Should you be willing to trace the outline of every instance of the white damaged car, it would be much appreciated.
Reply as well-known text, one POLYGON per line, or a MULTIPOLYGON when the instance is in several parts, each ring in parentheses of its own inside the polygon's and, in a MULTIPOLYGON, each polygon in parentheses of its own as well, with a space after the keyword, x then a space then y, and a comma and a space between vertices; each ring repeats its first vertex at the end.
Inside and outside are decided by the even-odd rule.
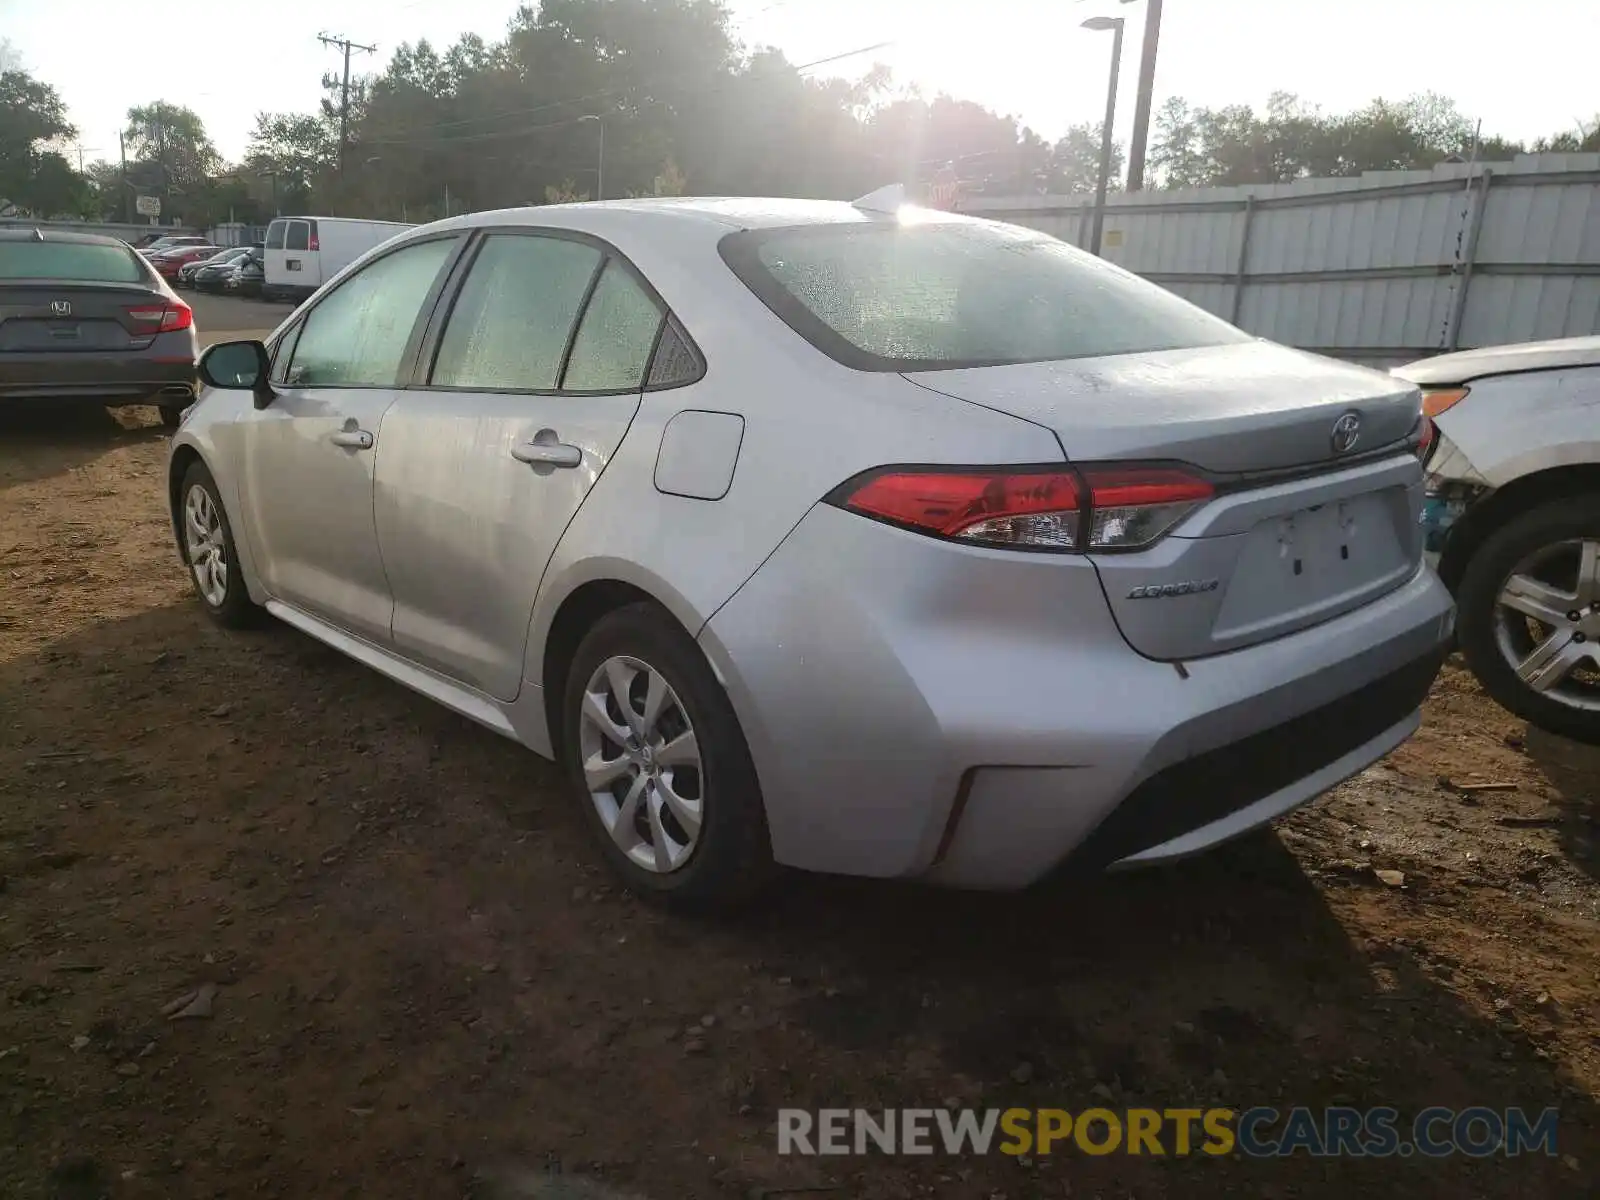
POLYGON ((1458 602, 1458 638, 1469 665, 1487 691, 1503 706, 1539 727, 1584 742, 1600 744, 1600 336, 1481 348, 1422 360, 1394 371, 1424 389, 1424 410, 1434 421, 1437 436, 1428 456, 1424 524, 1427 552, 1458 602))

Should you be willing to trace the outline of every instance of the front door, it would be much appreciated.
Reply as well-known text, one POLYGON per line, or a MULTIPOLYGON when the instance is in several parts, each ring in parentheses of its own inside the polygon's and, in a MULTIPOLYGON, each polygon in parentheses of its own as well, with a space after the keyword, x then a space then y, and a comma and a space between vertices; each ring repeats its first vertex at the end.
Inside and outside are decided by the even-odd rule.
POLYGON ((373 514, 373 480, 384 414, 395 401, 398 382, 436 288, 458 239, 447 237, 408 245, 380 258, 315 303, 285 346, 276 398, 266 409, 252 412, 243 433, 243 497, 254 554, 264 587, 274 598, 322 618, 358 636, 377 642, 388 641, 393 603, 378 546, 373 514))
POLYGON ((424 665, 500 700, 511 700, 520 691, 529 618, 541 576, 568 524, 619 445, 637 410, 662 311, 622 264, 588 242, 530 232, 494 233, 484 239, 442 331, 427 385, 404 392, 385 416, 376 479, 377 534, 395 599, 394 648, 424 665))

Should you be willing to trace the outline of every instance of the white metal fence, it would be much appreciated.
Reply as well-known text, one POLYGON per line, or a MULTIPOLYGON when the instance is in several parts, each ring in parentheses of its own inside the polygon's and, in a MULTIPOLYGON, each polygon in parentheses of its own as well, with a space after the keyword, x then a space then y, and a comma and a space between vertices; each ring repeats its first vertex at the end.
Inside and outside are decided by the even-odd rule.
MULTIPOLYGON (((1288 184, 1121 194, 1108 200, 1102 255, 1262 337, 1347 358, 1387 365, 1453 349, 1600 332, 1600 154, 1522 155, 1510 163, 1442 164, 1430 171, 1375 172, 1354 178, 1307 179, 1288 184)), ((1034 227, 1080 246, 1087 243, 1092 204, 1088 197, 984 197, 962 201, 959 210, 1034 227)))

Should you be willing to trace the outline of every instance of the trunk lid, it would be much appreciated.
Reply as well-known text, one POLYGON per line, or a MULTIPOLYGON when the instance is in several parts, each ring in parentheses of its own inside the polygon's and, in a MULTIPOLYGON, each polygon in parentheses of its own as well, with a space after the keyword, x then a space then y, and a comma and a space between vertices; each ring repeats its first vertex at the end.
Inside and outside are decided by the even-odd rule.
POLYGON ((1042 424, 1057 434, 1069 459, 1079 462, 1126 459, 1183 461, 1212 472, 1235 474, 1306 467, 1404 440, 1415 426, 1421 409, 1417 390, 1411 382, 1266 342, 1255 341, 1193 349, 993 367, 909 373, 906 377, 924 387, 1042 424), (1360 415, 1360 434, 1353 449, 1337 455, 1332 446, 1332 424, 1352 410, 1360 415))
POLYGON ((156 333, 160 322, 139 321, 128 313, 132 308, 166 306, 167 298, 140 284, 79 284, 53 281, 0 283, 0 353, 60 353, 90 351, 131 351, 148 347, 156 333))
POLYGON ((1238 649, 1318 624, 1368 603, 1411 579, 1421 562, 1421 466, 1405 444, 1420 416, 1420 394, 1410 382, 1270 344, 1255 342, 1143 355, 909 374, 921 386, 1045 425, 1057 434, 1071 462, 1135 461, 1187 463, 1212 480, 1218 492, 1154 545, 1138 551, 1091 554, 1118 626, 1133 649, 1159 660, 1191 659, 1238 649), (1335 450, 1334 423, 1352 411, 1360 419, 1355 445, 1335 450))

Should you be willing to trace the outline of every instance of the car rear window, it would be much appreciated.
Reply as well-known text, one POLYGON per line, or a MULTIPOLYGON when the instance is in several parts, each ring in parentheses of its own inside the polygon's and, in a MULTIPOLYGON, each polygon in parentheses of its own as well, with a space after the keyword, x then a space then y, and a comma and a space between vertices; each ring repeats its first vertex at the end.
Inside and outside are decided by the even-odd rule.
POLYGON ((947 369, 1167 350, 1248 341, 1247 334, 1167 291, 1046 235, 1002 224, 935 220, 921 224, 893 221, 746 231, 725 237, 719 247, 730 268, 786 323, 832 358, 856 369, 886 371, 947 369))
POLYGON ((281 249, 284 245, 287 226, 287 222, 282 220, 276 220, 270 223, 265 241, 265 249, 281 249))
POLYGON ((86 243, 21 240, 0 242, 0 279, 40 279, 129 283, 143 282, 146 277, 135 254, 130 250, 117 246, 86 243))

